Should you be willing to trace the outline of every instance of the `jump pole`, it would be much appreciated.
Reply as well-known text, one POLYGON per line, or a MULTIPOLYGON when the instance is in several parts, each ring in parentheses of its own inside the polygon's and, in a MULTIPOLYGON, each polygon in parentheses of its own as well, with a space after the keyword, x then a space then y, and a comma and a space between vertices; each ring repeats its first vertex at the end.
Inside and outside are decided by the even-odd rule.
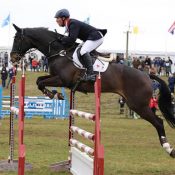
POLYGON ((24 110, 24 106, 25 90, 25 78, 24 74, 23 74, 20 81, 19 90, 19 111, 18 120, 19 124, 18 127, 19 125, 18 132, 19 132, 18 135, 19 139, 18 137, 19 142, 18 149, 18 175, 24 175, 25 165, 25 153, 24 136, 24 115, 25 117, 24 110))
MULTIPOLYGON (((17 171, 18 167, 18 160, 14 160, 14 115, 17 115, 17 112, 19 112, 19 109, 15 109, 14 108, 15 104, 15 87, 16 79, 15 75, 12 79, 11 83, 10 84, 10 112, 9 127, 10 125, 9 130, 9 153, 8 160, 6 160, 0 161, 0 170, 3 171, 17 171), (13 109, 14 109, 16 111, 13 111, 13 109)), ((19 123, 18 124, 19 126, 19 123)))
MULTIPOLYGON (((24 116, 25 116, 24 112, 24 108, 25 86, 25 78, 24 74, 23 74, 19 83, 19 108, 16 108, 16 107, 12 105, 10 108, 12 114, 18 115, 18 163, 18 175, 24 175, 25 167, 25 153, 24 136, 24 116)), ((15 140, 11 138, 10 140, 12 141, 15 140)), ((14 160, 9 160, 12 161, 14 160)))
POLYGON ((25 160, 25 154, 24 135, 24 115, 25 117, 24 108, 25 88, 25 79, 24 68, 22 74, 19 84, 19 108, 16 108, 15 105, 15 77, 12 78, 12 80, 10 88, 10 126, 9 143, 10 153, 8 159, 9 160, 1 161, 0 162, 0 171, 14 171, 18 170, 18 175, 24 175, 25 169, 31 169, 32 167, 28 162, 26 165, 25 160), (12 159, 14 158, 14 115, 18 115, 18 160, 17 160, 12 159))

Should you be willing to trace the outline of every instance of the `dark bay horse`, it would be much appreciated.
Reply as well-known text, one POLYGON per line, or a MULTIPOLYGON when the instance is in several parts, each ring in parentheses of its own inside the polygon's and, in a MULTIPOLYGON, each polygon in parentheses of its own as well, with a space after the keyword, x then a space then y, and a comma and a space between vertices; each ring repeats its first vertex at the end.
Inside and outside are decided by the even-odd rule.
MULTIPOLYGON (((134 111, 144 119, 149 122, 154 126, 157 131, 161 145, 171 157, 175 158, 175 150, 170 145, 167 140, 162 119, 157 116, 153 113, 149 107, 149 102, 151 97, 153 93, 152 86, 152 79, 154 79, 160 83, 159 96, 159 107, 164 117, 170 126, 173 128, 175 127, 175 118, 173 114, 173 109, 171 101, 171 94, 166 84, 163 80, 158 77, 154 75, 149 75, 136 69, 120 64, 110 63, 108 68, 105 72, 101 73, 102 81, 102 92, 109 92, 119 94, 125 98, 126 102, 130 109, 134 111)), ((45 95, 47 91, 46 86, 59 87, 66 87, 72 89, 75 85, 78 79, 84 74, 84 70, 77 68, 73 63, 72 59, 70 59, 74 50, 70 48, 64 48, 59 40, 60 34, 50 31, 45 28, 20 28, 15 25, 16 33, 14 40, 13 47, 11 53, 11 62, 18 62, 26 53, 29 49, 34 48, 38 49, 41 52, 48 57, 49 65, 49 72, 50 74, 46 76, 38 77, 37 82, 38 87, 45 95), (64 49, 68 53, 62 54, 64 49)), ((80 82, 79 86, 77 87, 77 91, 84 92, 93 92, 94 90, 92 82, 80 82)))

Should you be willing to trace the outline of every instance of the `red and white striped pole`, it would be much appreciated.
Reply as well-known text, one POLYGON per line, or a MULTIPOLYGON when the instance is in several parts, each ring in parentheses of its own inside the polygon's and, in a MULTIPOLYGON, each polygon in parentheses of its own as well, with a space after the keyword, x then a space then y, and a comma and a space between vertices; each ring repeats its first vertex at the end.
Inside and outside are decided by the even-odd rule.
POLYGON ((24 175, 25 167, 25 153, 24 136, 24 120, 25 116, 24 109, 25 90, 25 82, 24 65, 24 61, 23 59, 22 75, 21 79, 19 83, 19 113, 18 117, 19 129, 19 136, 18 140, 19 138, 18 155, 18 175, 24 175))
POLYGON ((97 76, 95 84, 95 94, 96 106, 95 123, 95 141, 94 158, 94 175, 104 175, 104 147, 100 142, 101 138, 100 121, 100 105, 101 89, 101 79, 100 75, 98 76, 97 76))

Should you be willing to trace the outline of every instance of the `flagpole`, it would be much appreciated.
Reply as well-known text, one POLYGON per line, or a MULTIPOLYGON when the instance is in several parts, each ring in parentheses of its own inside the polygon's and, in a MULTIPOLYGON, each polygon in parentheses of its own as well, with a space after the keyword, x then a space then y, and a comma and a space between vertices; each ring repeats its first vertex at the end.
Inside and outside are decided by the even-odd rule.
POLYGON ((125 59, 128 60, 129 50, 129 34, 131 33, 130 29, 131 25, 130 27, 130 21, 129 24, 128 28, 125 33, 126 33, 126 48, 125 55, 125 59))

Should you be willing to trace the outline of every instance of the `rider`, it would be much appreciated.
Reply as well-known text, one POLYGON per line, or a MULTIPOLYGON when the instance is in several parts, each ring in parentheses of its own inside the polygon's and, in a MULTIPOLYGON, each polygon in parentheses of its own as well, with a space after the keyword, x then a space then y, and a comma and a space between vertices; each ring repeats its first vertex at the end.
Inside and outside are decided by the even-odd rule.
MULTIPOLYGON (((69 11, 66 9, 62 9, 58 11, 57 11, 55 15, 56 21, 60 27, 66 27, 66 32, 68 32, 68 36, 64 36, 61 40, 63 45, 73 45, 77 38, 83 41, 84 42, 80 51, 81 59, 83 64, 87 69, 87 76, 86 74, 84 78, 86 81, 90 80, 94 81, 95 79, 95 77, 93 71, 93 66, 92 59, 90 55, 90 52, 95 49, 99 47, 103 42, 103 38, 107 32, 107 30, 105 29, 98 29, 90 25, 75 19, 72 19, 71 20, 69 11)), ((75 49, 73 56, 74 57, 78 56, 77 55, 76 50, 78 49, 75 49)))

